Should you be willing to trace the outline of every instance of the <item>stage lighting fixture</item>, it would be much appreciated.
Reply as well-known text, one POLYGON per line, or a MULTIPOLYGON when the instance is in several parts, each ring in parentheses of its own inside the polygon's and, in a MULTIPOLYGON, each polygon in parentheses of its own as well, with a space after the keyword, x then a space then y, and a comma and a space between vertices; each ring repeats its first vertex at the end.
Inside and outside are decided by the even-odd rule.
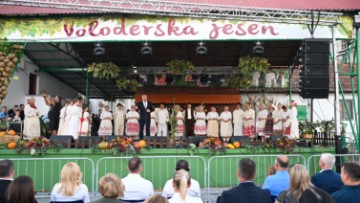
POLYGON ((142 42, 141 55, 152 55, 152 50, 151 43, 147 42, 144 42, 143 44, 142 42))
POLYGON ((264 48, 261 43, 262 42, 257 41, 259 42, 256 42, 256 44, 253 48, 253 54, 259 55, 263 55, 264 53, 264 48))
POLYGON ((205 55, 207 54, 207 50, 206 43, 204 42, 199 42, 197 47, 196 48, 196 54, 199 55, 205 55))
POLYGON ((104 48, 102 43, 100 42, 98 42, 94 44, 93 54, 96 56, 106 55, 105 54, 105 48, 104 48))

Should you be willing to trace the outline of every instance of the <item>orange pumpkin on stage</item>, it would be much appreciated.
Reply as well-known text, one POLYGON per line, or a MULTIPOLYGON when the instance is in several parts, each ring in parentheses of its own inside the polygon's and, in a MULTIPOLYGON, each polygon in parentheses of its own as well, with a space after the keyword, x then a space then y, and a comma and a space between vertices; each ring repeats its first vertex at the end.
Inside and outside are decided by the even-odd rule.
POLYGON ((0 136, 5 136, 7 134, 6 131, 2 131, 1 133, 0 131, 0 136))
POLYGON ((15 149, 17 144, 16 142, 10 142, 9 144, 8 142, 7 148, 10 149, 15 149))
POLYGON ((240 142, 236 141, 234 143, 233 141, 233 146, 236 148, 240 148, 241 146, 240 142))
POLYGON ((139 147, 142 148, 146 147, 146 141, 144 140, 140 140, 139 143, 139 147))
POLYGON ((8 134, 14 136, 16 135, 16 132, 14 130, 10 130, 8 134))

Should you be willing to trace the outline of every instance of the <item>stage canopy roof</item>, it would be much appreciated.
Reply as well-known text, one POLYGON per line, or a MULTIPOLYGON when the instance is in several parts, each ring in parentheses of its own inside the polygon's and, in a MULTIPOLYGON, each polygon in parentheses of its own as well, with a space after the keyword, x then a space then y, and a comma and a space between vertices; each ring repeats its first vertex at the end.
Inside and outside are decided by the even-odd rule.
POLYGON ((184 88, 178 87, 180 88, 162 87, 158 87, 154 88, 139 88, 135 95, 135 102, 141 101, 141 95, 146 93, 150 101, 156 104, 164 103, 167 104, 185 104, 189 103, 194 104, 200 104, 204 103, 209 104, 234 104, 240 102, 240 95, 238 91, 234 89, 230 88, 203 88, 199 87, 191 88, 184 88))

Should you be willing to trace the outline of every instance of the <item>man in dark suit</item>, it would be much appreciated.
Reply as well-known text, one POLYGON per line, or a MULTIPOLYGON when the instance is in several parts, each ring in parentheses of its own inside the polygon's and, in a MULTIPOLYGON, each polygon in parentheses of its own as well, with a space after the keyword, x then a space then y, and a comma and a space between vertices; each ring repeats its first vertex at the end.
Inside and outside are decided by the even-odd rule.
POLYGON ((11 182, 12 182, 14 174, 14 166, 12 161, 10 160, 3 160, 1 161, 0 162, 0 201, 1 203, 5 203, 7 202, 5 196, 6 189, 7 189, 11 182))
POLYGON ((140 134, 140 139, 143 139, 144 137, 143 130, 144 132, 144 125, 146 128, 146 136, 150 136, 150 125, 151 117, 150 113, 154 111, 154 107, 153 107, 151 102, 148 101, 147 96, 146 94, 142 95, 142 101, 141 101, 137 103, 137 108, 140 115, 139 123, 140 125, 140 129, 139 136, 140 134))
POLYGON ((320 173, 316 174, 317 175, 312 176, 311 181, 315 186, 331 194, 339 190, 343 185, 341 178, 339 174, 333 171, 333 167, 335 163, 335 158, 332 154, 328 153, 323 153, 320 158, 319 165, 321 169, 320 173))
POLYGON ((194 134, 194 127, 195 119, 194 108, 193 110, 191 103, 187 104, 187 108, 185 110, 185 118, 184 116, 185 122, 186 136, 193 136, 194 134))
POLYGON ((220 203, 235 203, 233 202, 240 203, 271 203, 272 201, 269 190, 264 190, 256 186, 253 182, 256 172, 256 167, 255 162, 247 158, 245 158, 240 160, 238 167, 238 178, 240 182, 238 186, 231 189, 223 192, 220 198, 220 203))

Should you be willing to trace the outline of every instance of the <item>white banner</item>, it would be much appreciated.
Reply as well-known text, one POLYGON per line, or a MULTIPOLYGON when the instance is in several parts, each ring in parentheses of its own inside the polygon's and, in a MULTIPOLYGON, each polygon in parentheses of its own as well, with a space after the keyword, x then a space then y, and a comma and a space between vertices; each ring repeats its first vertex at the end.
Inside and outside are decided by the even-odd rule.
MULTIPOLYGON (((1 19, 0 24, 3 29, 0 33, 0 38, 6 38, 10 41, 49 42, 76 42, 99 41, 166 41, 209 40, 281 40, 302 39, 311 37, 308 29, 306 25, 295 24, 265 23, 244 21, 199 19, 183 18, 174 18, 139 16, 125 18, 117 16, 105 16, 101 17, 83 17, 63 18, 11 19, 1 19)), ((314 38, 331 38, 331 27, 318 26, 314 34, 314 38)), ((337 29, 336 34, 336 38, 348 38, 352 30, 346 30, 343 25, 341 29, 337 29)))

